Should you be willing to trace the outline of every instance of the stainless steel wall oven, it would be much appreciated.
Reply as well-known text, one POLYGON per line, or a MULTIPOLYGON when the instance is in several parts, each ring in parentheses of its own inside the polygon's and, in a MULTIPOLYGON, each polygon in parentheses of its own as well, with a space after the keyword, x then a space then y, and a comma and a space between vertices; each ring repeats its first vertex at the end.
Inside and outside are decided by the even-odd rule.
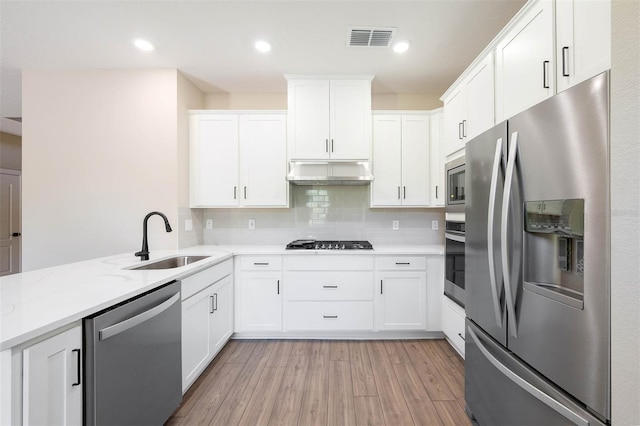
POLYGON ((444 294, 459 305, 465 307, 465 222, 453 221, 446 221, 445 236, 445 273, 444 294))

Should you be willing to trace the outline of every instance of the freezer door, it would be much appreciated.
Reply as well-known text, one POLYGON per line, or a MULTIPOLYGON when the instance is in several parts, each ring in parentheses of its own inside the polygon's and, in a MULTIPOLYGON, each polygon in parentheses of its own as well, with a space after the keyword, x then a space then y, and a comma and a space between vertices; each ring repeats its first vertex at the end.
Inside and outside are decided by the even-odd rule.
MULTIPOLYGON (((532 367, 605 418, 610 418, 610 257, 608 118, 609 114, 608 77, 605 73, 565 91, 509 120, 509 158, 505 180, 505 194, 511 186, 509 172, 513 166, 512 192, 505 195, 511 206, 520 206, 521 212, 510 211, 507 238, 522 238, 522 258, 512 258, 506 269, 511 284, 506 295, 510 304, 508 348, 532 367)), ((503 259, 512 253, 503 253, 503 259)))
POLYGON ((467 197, 465 209, 466 225, 465 256, 466 300, 466 315, 478 324, 496 340, 502 344, 506 345, 506 321, 502 275, 501 244, 499 237, 500 217, 502 201, 504 174, 506 159, 506 148, 507 126, 505 122, 478 136, 465 145, 466 162, 466 179, 467 197))
POLYGON ((567 395, 530 369, 494 341, 467 319, 466 325, 465 362, 465 396, 468 413, 481 425, 535 425, 539 426, 554 425, 603 425, 603 423, 582 408, 567 395))

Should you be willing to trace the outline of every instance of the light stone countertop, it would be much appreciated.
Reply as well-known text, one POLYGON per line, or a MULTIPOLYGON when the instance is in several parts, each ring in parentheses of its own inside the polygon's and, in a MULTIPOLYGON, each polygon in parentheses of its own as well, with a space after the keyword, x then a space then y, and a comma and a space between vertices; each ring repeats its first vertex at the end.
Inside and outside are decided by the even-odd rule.
POLYGON ((284 254, 307 255, 311 254, 370 255, 441 255, 445 252, 443 246, 376 246, 374 250, 348 251, 312 250, 286 251, 283 246, 240 246, 199 246, 178 250, 152 250, 149 262, 177 255, 209 255, 209 258, 182 267, 160 270, 131 270, 126 268, 142 264, 132 253, 122 254, 68 264, 7 276, 0 278, 0 352, 93 314, 174 280, 180 279, 238 255, 280 255, 284 254))

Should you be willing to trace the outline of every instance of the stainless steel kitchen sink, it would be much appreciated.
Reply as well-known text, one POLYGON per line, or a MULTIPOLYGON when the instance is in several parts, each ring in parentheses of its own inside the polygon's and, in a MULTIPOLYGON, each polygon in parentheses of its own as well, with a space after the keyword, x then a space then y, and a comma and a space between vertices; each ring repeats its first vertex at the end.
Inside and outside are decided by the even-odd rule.
POLYGON ((209 256, 186 255, 184 256, 176 256, 168 258, 145 264, 141 266, 126 268, 132 270, 148 270, 165 269, 169 269, 184 266, 195 262, 201 260, 208 258, 209 256))

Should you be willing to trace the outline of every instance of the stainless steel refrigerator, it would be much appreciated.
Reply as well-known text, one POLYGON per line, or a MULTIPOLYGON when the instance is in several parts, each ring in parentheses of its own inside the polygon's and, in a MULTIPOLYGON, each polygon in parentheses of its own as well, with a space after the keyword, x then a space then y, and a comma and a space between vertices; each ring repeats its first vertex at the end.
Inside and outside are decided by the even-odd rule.
POLYGON ((468 413, 481 425, 505 425, 606 424, 610 422, 610 329, 609 74, 603 73, 538 104, 466 143, 466 237, 465 260, 466 294, 465 395, 468 413))

